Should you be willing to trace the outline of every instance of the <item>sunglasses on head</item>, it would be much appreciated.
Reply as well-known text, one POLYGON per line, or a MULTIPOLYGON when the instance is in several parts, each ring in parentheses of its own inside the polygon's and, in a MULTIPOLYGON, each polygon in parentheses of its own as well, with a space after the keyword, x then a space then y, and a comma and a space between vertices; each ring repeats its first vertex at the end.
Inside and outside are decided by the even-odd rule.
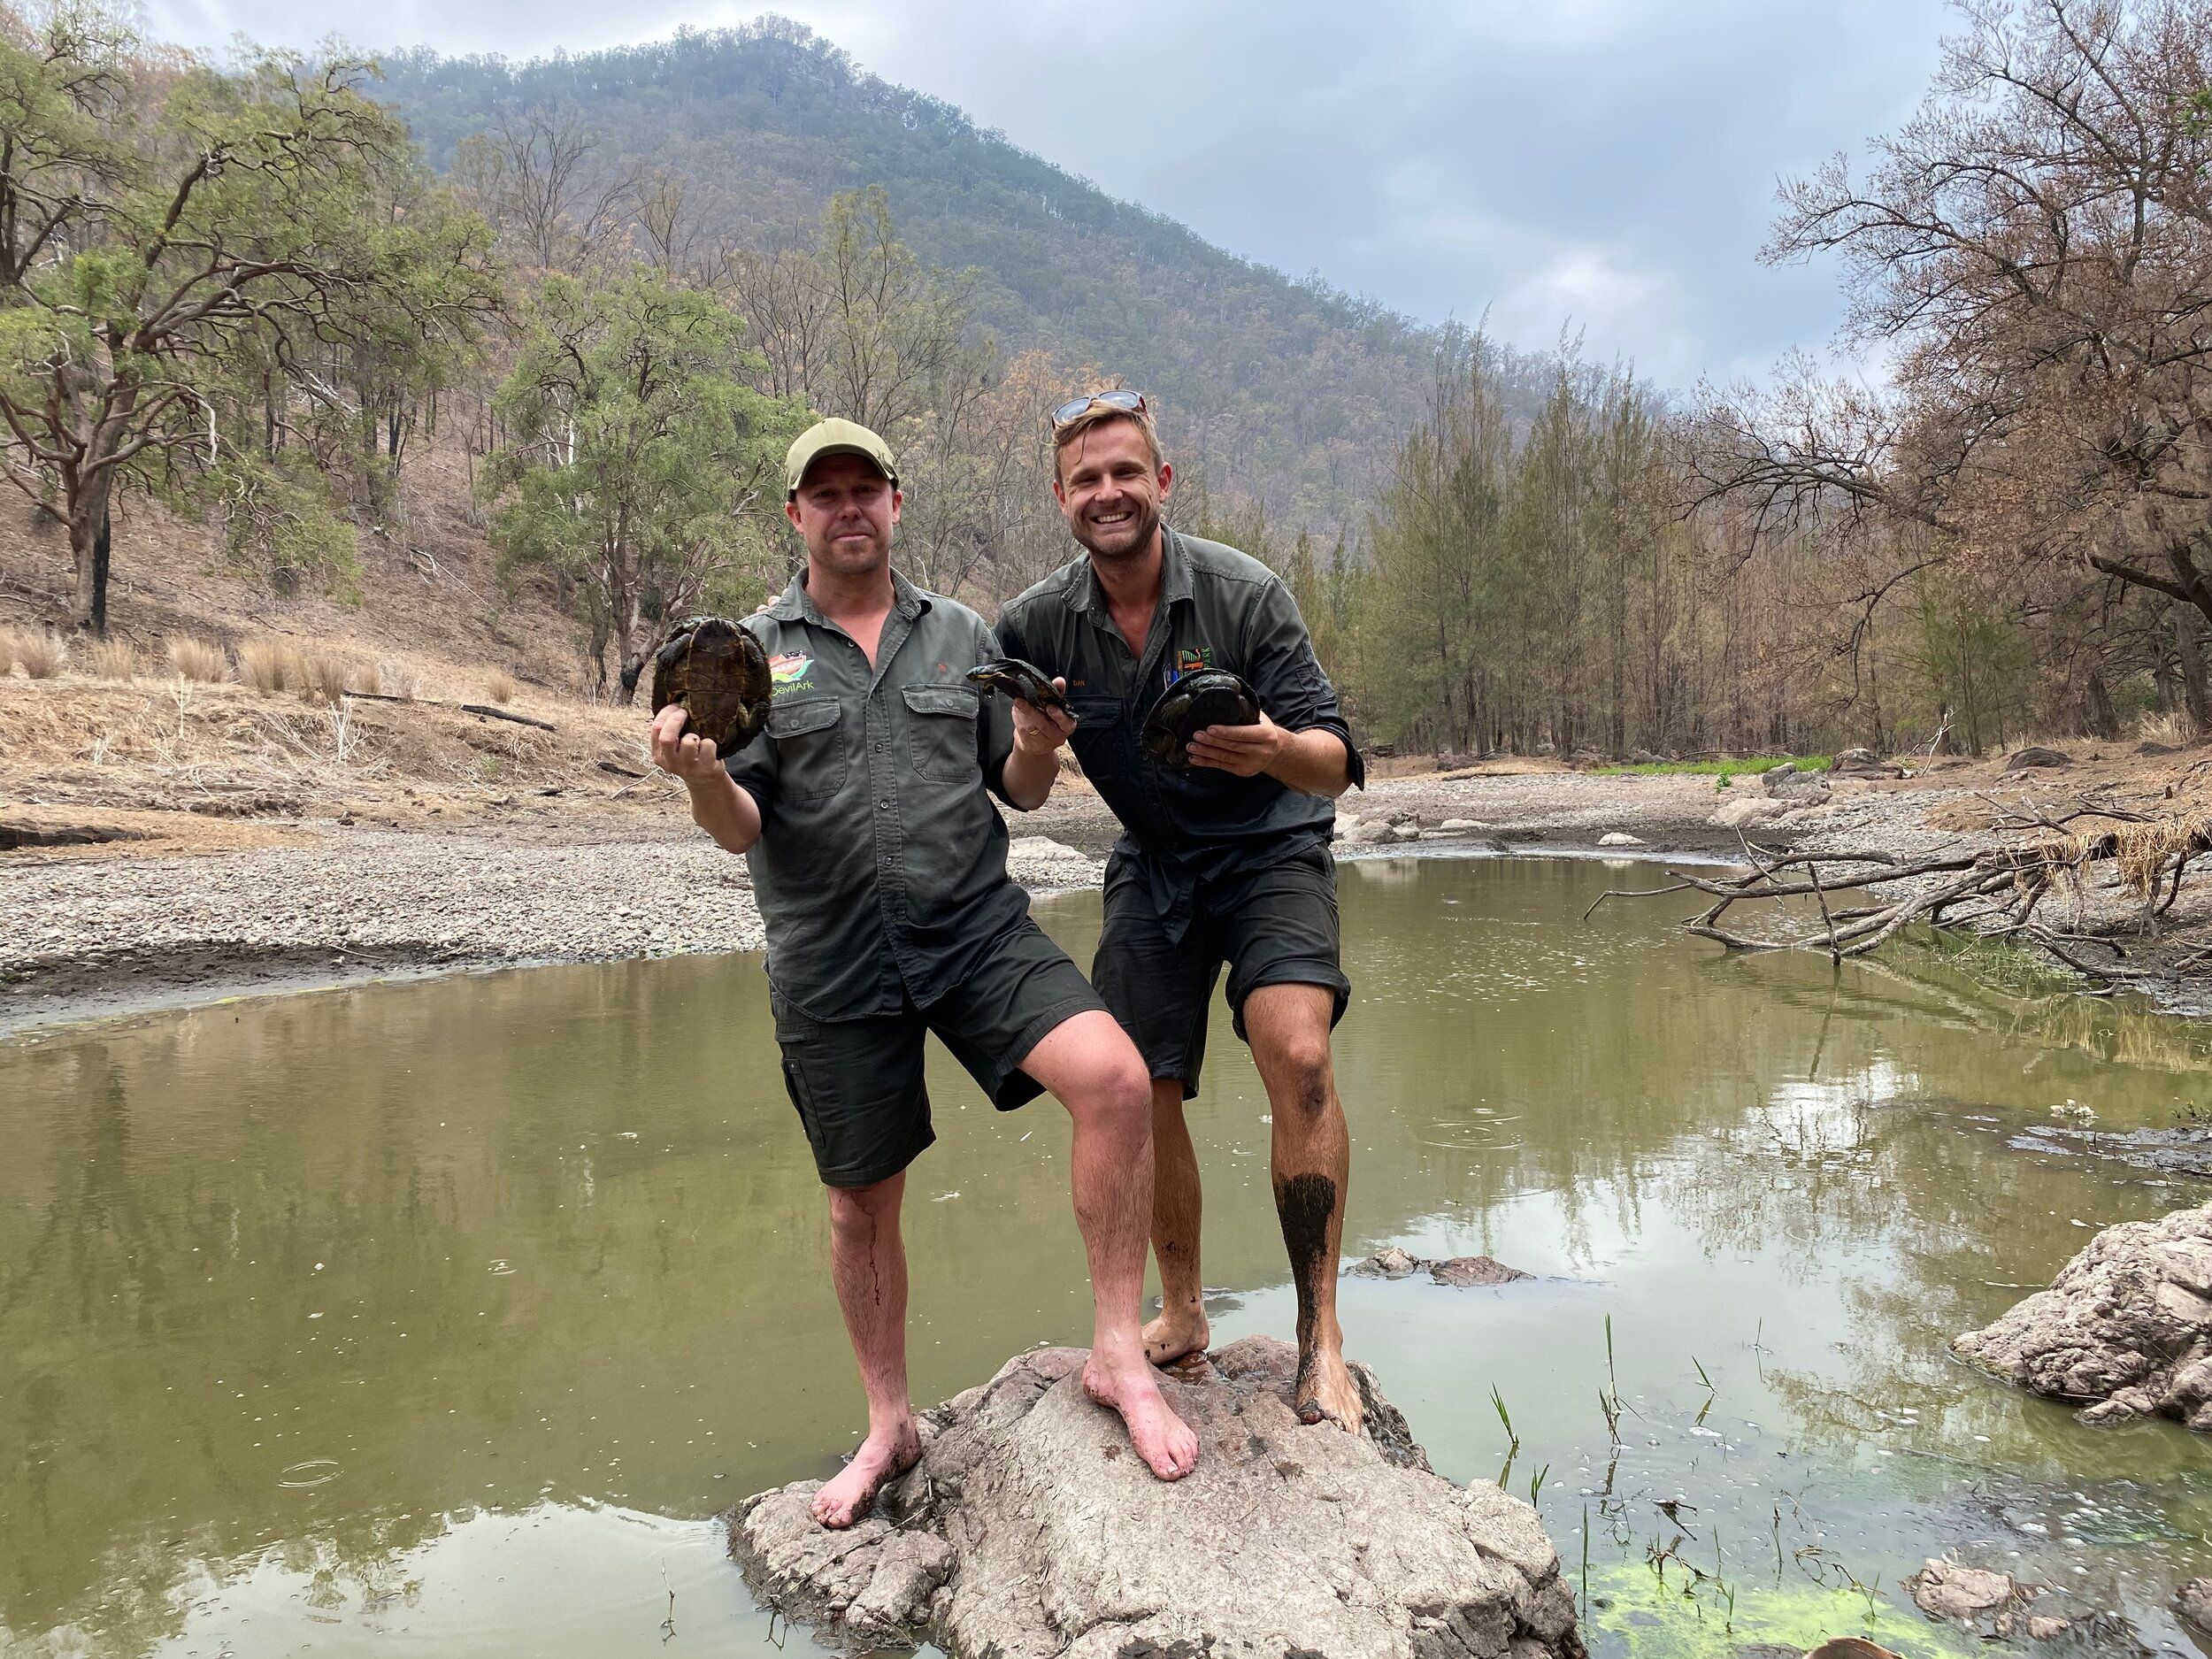
POLYGON ((1148 408, 1145 396, 1133 390, 1116 389, 1080 396, 1066 402, 1053 411, 1051 419, 1055 428, 1065 426, 1094 407, 1104 407, 1131 413, 1143 413, 1148 408))

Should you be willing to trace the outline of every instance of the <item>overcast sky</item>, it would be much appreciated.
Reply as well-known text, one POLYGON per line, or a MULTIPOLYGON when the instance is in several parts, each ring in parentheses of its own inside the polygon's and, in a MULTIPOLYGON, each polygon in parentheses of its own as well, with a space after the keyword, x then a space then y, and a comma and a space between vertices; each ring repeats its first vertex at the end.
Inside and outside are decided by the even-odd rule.
MULTIPOLYGON (((1832 268, 1763 268, 1755 258, 1774 211, 1776 181, 1897 126, 1920 100, 1954 18, 1939 0, 791 0, 772 9, 808 23, 884 79, 936 95, 1050 161, 1187 224, 1208 240, 1299 276, 1310 271, 1425 320, 1488 316, 1494 333, 1526 348, 1548 346, 1570 326, 1596 356, 1627 357, 1663 386, 1762 372, 1791 347, 1825 348, 1840 310, 1832 268)), ((149 12, 155 34, 217 48, 234 35, 303 46, 332 31, 364 49, 412 44, 526 58, 562 47, 576 51, 749 19, 761 6, 703 0, 157 0, 149 12)))

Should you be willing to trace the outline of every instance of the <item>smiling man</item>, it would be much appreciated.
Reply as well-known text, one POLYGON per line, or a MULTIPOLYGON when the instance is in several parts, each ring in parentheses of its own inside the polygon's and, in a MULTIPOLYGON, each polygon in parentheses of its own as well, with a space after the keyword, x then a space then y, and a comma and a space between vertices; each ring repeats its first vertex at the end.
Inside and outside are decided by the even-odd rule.
POLYGON ((1349 1163, 1348 1129, 1333 1081, 1331 1034, 1351 988, 1340 968, 1332 840, 1334 797, 1363 779, 1363 766, 1289 591, 1266 566, 1233 549, 1177 533, 1161 517, 1173 480, 1145 399, 1118 390, 1075 400, 1055 411, 1056 497, 1083 554, 1006 605, 997 628, 1001 648, 1059 678, 1078 720, 1071 739, 1078 759, 1125 829, 1105 873, 1105 920, 1092 979, 1143 1054, 1151 1077, 1156 1170, 1153 1239, 1163 1285, 1163 1314, 1144 1331, 1147 1353, 1159 1364, 1205 1348, 1210 1340, 1200 1258, 1202 1182, 1184 1104, 1198 1092, 1211 988, 1225 963, 1235 1030, 1248 1042, 1271 1101, 1272 1186, 1297 1297, 1300 1360, 1295 1403, 1303 1420, 1360 1428, 1362 1400, 1343 1361, 1334 1291, 1349 1163), (1229 670, 1251 684, 1263 712, 1256 726, 1205 727, 1188 746, 1193 770, 1164 768, 1144 753, 1137 737, 1151 705, 1185 672, 1229 670))
POLYGON ((1148 1087, 1141 1059, 1082 975, 1029 918, 1026 894, 1006 875, 1007 831, 986 787, 1013 801, 1042 801, 1056 768, 1061 730, 1030 710, 1016 718, 964 680, 964 672, 996 654, 982 619, 962 605, 912 587, 888 562, 902 502, 891 452, 877 434, 850 421, 827 420, 802 434, 787 457, 787 516, 804 541, 808 560, 778 602, 744 622, 770 657, 773 695, 765 731, 724 764, 672 703, 650 728, 655 762, 686 783, 695 820, 727 850, 746 855, 767 931, 770 988, 785 1080, 829 1194, 832 1277, 867 1394, 868 1432, 850 1464, 816 1495, 812 1513, 827 1527, 850 1526, 921 1451, 907 1386, 904 1328, 908 1280, 899 1221, 906 1167, 934 1141, 923 1074, 924 1034, 933 1031, 1002 1111, 1051 1090, 1073 1118, 1072 1195, 1093 1281, 1095 1332, 1083 1380, 1094 1398, 1119 1413, 1141 1458, 1160 1479, 1177 1479, 1196 1463, 1196 1439, 1165 1403, 1140 1340, 1146 1222, 1152 1206, 1148 1087))

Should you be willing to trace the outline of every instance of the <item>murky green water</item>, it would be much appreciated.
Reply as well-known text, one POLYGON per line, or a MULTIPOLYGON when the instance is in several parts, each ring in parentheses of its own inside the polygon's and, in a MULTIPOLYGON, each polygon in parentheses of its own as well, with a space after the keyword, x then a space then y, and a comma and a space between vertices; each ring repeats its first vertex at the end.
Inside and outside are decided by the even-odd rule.
MULTIPOLYGON (((757 962, 697 959, 526 972, 273 999, 0 1044, 0 1651, 46 1655, 751 1653, 769 1636, 705 1517, 751 1489, 831 1470, 860 1422, 861 1401, 826 1279, 822 1201, 779 1079, 757 962)), ((2145 1171, 2052 1134, 2054 1105, 2087 1103, 2101 1134, 2168 1127, 2211 1105, 2212 1033, 2077 999, 1997 997, 1936 966, 1905 973, 1794 958, 1725 959, 1668 931, 1666 906, 1579 915, 1613 873, 1591 862, 1429 860, 1347 864, 1342 902, 1356 998, 1338 1048, 1356 1156, 1348 1255, 1396 1241, 1426 1256, 1486 1251, 1546 1278, 1498 1292, 1348 1279, 1343 1323, 1447 1475, 1496 1479, 1509 1450, 1494 1386, 1521 1440, 1506 1480, 1536 1494, 1573 1576, 1586 1574, 1600 1654, 1732 1653, 1739 1644, 1864 1630, 1911 1655, 1955 1652, 1909 1606, 1898 1581, 1924 1556, 1955 1548, 2055 1586, 2038 1610, 2124 1615, 2152 1648, 2185 1640, 2162 1605, 2179 1579, 2212 1570, 2212 1448, 2170 1425, 2096 1432, 1947 1360, 1944 1340, 2038 1285, 2099 1225, 2202 1201, 2211 1182, 2145 1171), (1616 1447, 1602 1411, 1609 1317, 1621 1415, 1616 1447)), ((1088 1304, 1065 1194, 1066 1119, 1048 1103, 998 1117, 935 1056, 939 1142, 909 1187, 917 1398, 943 1398, 1033 1342, 1083 1340, 1088 1304)), ((1290 1303, 1267 1191, 1265 1100, 1221 1015, 1195 1125, 1209 1179, 1208 1272, 1219 1336, 1289 1330, 1290 1303)), ((1048 926, 1087 961, 1097 905, 1087 895, 1039 907, 1048 926)))

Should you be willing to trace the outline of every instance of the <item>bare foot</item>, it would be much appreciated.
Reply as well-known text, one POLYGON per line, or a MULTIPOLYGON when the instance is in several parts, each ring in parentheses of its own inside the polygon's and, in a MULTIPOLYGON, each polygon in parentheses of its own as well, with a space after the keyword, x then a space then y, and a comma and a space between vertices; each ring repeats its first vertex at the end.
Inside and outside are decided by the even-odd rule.
POLYGON ((1196 1465, 1199 1446, 1196 1435, 1167 1405, 1149 1365, 1142 1363, 1116 1366, 1106 1363, 1094 1352, 1084 1369, 1084 1386, 1094 1401, 1116 1411, 1123 1418, 1138 1455, 1157 1478, 1170 1482, 1183 1478, 1196 1465))
POLYGON ((1165 1310, 1142 1328, 1141 1340, 1147 1361, 1156 1366, 1166 1366, 1187 1356, 1204 1352, 1210 1344, 1210 1325, 1202 1307, 1194 1306, 1165 1310))
POLYGON ((883 1486, 910 1470, 923 1451, 918 1432, 910 1417, 891 1431, 872 1431, 844 1469, 814 1494, 810 1513, 819 1525, 833 1530, 847 1529, 868 1512, 883 1486))
POLYGON ((1301 1359, 1293 1403, 1301 1421, 1310 1425, 1327 1420, 1357 1436, 1363 1424, 1363 1402, 1338 1348, 1317 1346, 1301 1359))

